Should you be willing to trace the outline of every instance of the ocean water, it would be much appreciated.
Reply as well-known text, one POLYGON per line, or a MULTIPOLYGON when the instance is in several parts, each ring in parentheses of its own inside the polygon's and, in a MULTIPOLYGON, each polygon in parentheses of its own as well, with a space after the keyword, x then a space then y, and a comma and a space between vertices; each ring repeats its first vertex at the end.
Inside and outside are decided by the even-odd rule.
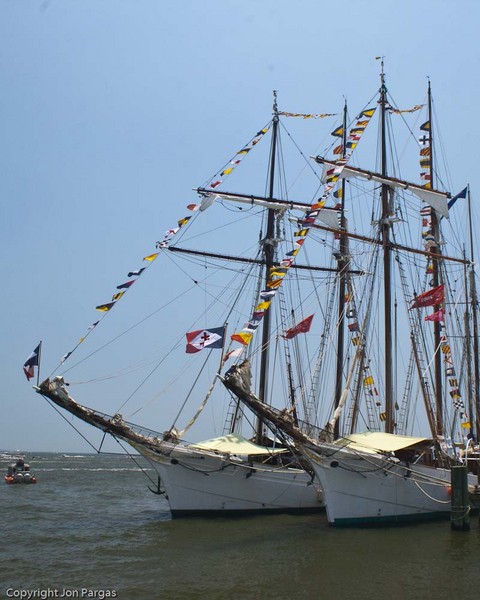
MULTIPOLYGON (((8 485, 0 481, 0 598, 98 598, 184 600, 299 600, 316 599, 396 600, 447 599, 472 596, 477 588, 480 535, 477 517, 472 517, 470 532, 451 532, 448 521, 377 529, 329 529, 324 515, 272 515, 235 518, 193 518, 172 520, 165 500, 149 492, 147 477, 129 457, 117 455, 90 455, 34 454, 26 457, 38 479, 37 485, 8 485)), ((11 457, 0 455, 0 467, 4 474, 11 457)))

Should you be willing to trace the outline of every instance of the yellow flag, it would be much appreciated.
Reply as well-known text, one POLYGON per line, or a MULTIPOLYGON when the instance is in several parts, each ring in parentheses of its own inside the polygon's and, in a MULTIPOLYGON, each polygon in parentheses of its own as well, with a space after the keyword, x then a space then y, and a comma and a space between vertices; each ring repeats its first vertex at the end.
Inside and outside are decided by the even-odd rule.
POLYGON ((288 270, 288 267, 284 267, 274 266, 269 269, 269 277, 277 276, 280 277, 284 277, 288 270))
POLYGON ((159 253, 155 253, 144 257, 143 260, 146 261, 152 262, 153 261, 158 257, 159 253))
POLYGON ((232 341, 237 341, 244 345, 248 345, 251 340, 253 336, 253 333, 249 333, 241 331, 243 332, 234 333, 231 337, 232 341))
POLYGON ((332 136, 339 137, 343 137, 344 131, 343 127, 342 126, 338 126, 331 134, 332 136))
POLYGON ((115 302, 112 302, 104 304, 97 306, 96 305, 96 310, 100 311, 101 312, 107 312, 114 306, 115 302))
POLYGON ((374 108, 370 109, 368 109, 363 111, 358 117, 358 119, 361 119, 363 117, 371 118, 375 112, 376 109, 374 108))
POLYGON ((271 280, 267 282, 266 287, 269 289, 275 289, 281 286, 282 280, 283 279, 279 279, 277 280, 271 280))
POLYGON ((269 307, 271 303, 271 301, 266 301, 268 302, 262 302, 257 305, 255 309, 256 312, 259 312, 263 310, 267 310, 269 307))

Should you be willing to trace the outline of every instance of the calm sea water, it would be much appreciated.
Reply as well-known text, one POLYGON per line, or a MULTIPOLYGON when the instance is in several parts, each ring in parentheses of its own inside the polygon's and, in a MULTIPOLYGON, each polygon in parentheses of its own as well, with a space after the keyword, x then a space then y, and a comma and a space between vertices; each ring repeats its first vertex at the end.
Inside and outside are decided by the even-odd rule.
MULTIPOLYGON (((26 457, 38 479, 37 485, 0 485, 0 597, 40 597, 89 598, 116 597, 122 600, 147 599, 178 600, 271 600, 312 599, 401 600, 434 598, 438 600, 472 596, 477 588, 480 535, 477 517, 471 519, 471 532, 451 532, 448 521, 397 528, 338 530, 329 528, 324 515, 292 516, 279 515, 212 519, 195 518, 171 520, 165 501, 148 490, 146 477, 129 457, 114 455, 66 456, 59 454, 40 454, 26 457)), ((2 475, 10 461, 7 456, 1 456, 2 475)))

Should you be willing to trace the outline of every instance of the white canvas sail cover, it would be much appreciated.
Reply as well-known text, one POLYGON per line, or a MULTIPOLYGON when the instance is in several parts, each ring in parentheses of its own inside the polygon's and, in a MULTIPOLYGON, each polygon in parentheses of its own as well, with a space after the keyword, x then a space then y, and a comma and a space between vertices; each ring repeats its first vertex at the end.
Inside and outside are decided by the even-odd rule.
MULTIPOLYGON (((397 179, 361 169, 345 166, 340 176, 342 178, 356 177, 374 181, 388 186, 394 188, 399 188, 410 191, 429 205, 445 218, 449 218, 448 201, 450 194, 434 190, 430 190, 418 185, 397 179)), ((336 163, 328 161, 320 157, 316 157, 315 160, 329 167, 336 166, 336 163)))
POLYGON ((283 453, 287 452, 287 449, 277 449, 261 446, 249 441, 241 436, 236 434, 229 434, 227 435, 218 437, 194 444, 189 445, 193 448, 196 448, 204 450, 211 450, 229 454, 244 455, 269 455, 283 453))
MULTIPOLYGON (((268 209, 281 210, 291 209, 294 210, 299 210, 305 213, 310 209, 311 205, 306 203, 300 203, 285 201, 281 203, 274 200, 270 200, 256 197, 240 197, 236 195, 225 193, 215 193, 215 199, 225 200, 239 203, 260 206, 268 209)), ((334 229, 338 228, 338 211, 331 208, 323 208, 318 210, 318 215, 316 218, 324 223, 328 226, 334 229)))

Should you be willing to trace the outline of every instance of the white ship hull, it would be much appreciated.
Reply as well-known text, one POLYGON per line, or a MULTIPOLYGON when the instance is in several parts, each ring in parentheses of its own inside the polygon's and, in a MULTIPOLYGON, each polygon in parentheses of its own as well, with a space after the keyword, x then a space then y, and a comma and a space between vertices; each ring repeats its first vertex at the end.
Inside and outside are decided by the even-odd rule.
POLYGON ((192 514, 259 512, 286 512, 323 510, 324 506, 322 495, 318 486, 313 483, 311 476, 302 469, 263 464, 259 462, 252 462, 211 452, 199 451, 180 445, 165 443, 165 453, 160 453, 141 446, 134 446, 150 463, 155 469, 161 481, 161 488, 164 492, 174 516, 192 514))
POLYGON ((328 445, 324 445, 320 454, 310 449, 304 448, 322 488, 326 505, 327 519, 331 525, 355 525, 394 522, 409 522, 444 517, 450 514, 451 496, 451 473, 449 469, 440 469, 423 465, 411 465, 399 461, 394 462, 379 454, 363 453, 328 445))

